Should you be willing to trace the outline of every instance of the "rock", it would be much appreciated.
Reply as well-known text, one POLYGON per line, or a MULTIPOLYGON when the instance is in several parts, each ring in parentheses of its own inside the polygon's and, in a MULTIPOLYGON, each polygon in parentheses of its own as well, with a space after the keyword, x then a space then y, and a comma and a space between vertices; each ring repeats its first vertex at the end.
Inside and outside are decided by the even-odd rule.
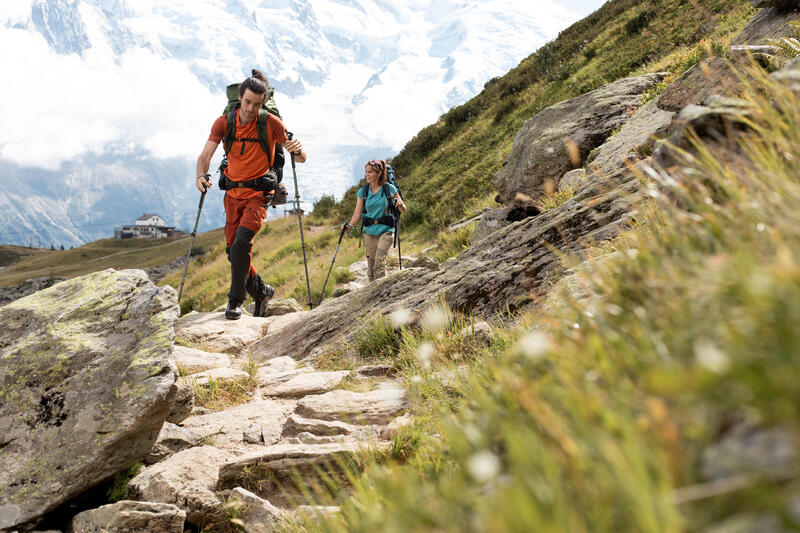
POLYGON ((404 409, 407 404, 406 392, 401 389, 385 389, 362 393, 343 390, 338 390, 315 396, 303 398, 297 405, 296 413, 304 417, 325 420, 342 420, 349 423, 366 424, 382 424, 387 422, 404 409))
POLYGON ((265 388, 273 387, 286 382, 293 378, 302 374, 313 373, 313 367, 302 367, 294 370, 288 370, 280 372, 258 372, 256 378, 261 388, 267 387, 265 388))
POLYGON ((189 428, 184 428, 168 422, 165 422, 163 426, 156 442, 149 454, 145 459, 145 464, 153 464, 163 460, 180 451, 203 444, 204 436, 189 428))
POLYGON ((535 205, 527 205, 529 206, 511 207, 493 209, 486 211, 472 234, 470 241, 474 243, 483 239, 490 235, 499 229, 506 227, 513 223, 527 218, 539 215, 541 211, 535 205))
POLYGON ((0 308, 0 360, 0 447, 2 462, 0 469, 0 530, 32 522, 52 509, 144 457, 153 446, 175 396, 176 370, 170 356, 174 325, 179 312, 174 289, 154 286, 140 270, 108 270, 59 283, 0 308))
POLYGON ((463 218, 447 226, 445 230, 447 232, 452 232, 475 223, 480 220, 480 219, 485 212, 489 210, 489 208, 482 208, 480 212, 474 215, 463 218))
POLYGON ((603 176, 630 163, 634 163, 651 155, 657 138, 666 134, 675 116, 673 112, 659 109, 656 101, 650 101, 639 108, 630 120, 625 123, 619 132, 609 138, 592 153, 592 160, 586 166, 587 173, 603 176))
POLYGON ((391 421, 390 423, 381 430, 380 437, 385 440, 389 440, 398 434, 401 429, 413 423, 413 418, 408 412, 391 421))
MULTIPOLYGON (((302 306, 293 298, 286 298, 284 299, 274 299, 269 301, 267 308, 267 317, 280 316, 296 312, 300 312, 304 310, 302 306)), ((252 311, 252 303, 248 308, 252 311)))
POLYGON ((177 383, 177 391, 168 416, 166 421, 175 424, 179 424, 189 416, 191 415, 194 407, 194 389, 191 383, 179 380, 177 383))
POLYGON ((656 73, 620 80, 570 100, 550 106, 525 123, 517 134, 511 151, 504 166, 495 176, 494 183, 503 204, 516 204, 515 199, 519 193, 535 199, 544 193, 556 190, 559 180, 567 171, 583 166, 591 150, 603 143, 611 132, 626 122, 641 103, 642 95, 663 78, 666 73, 656 73), (567 145, 573 146, 572 154, 567 145))
MULTIPOLYGON (((663 111, 679 112, 688 105, 700 105, 713 95, 719 95, 731 97, 740 96, 742 87, 739 78, 727 60, 715 57, 702 60, 680 76, 677 80, 670 84, 664 92, 657 100, 657 107, 663 111)), ((664 121, 667 127, 673 115, 669 114, 669 120, 658 119, 660 129, 665 130, 664 121)))
POLYGON ((800 58, 798 58, 788 62, 779 70, 772 73, 771 76, 775 79, 784 84, 795 92, 800 93, 800 58))
POLYGON ((0 306, 23 297, 34 293, 51 286, 56 283, 64 280, 60 278, 44 277, 25 280, 22 284, 15 287, 0 287, 0 306))
POLYGON ((341 421, 336 420, 326 421, 328 420, 308 419, 292 413, 285 422, 280 438, 287 438, 296 436, 302 433, 309 433, 321 436, 356 435, 363 433, 363 427, 351 425, 341 421))
POLYGON ((579 168, 570 171, 563 175, 559 181, 558 190, 560 192, 564 192, 568 190, 575 190, 587 182, 589 177, 585 168, 579 168))
POLYGON ((296 508, 294 512, 296 517, 301 517, 320 518, 325 516, 337 514, 341 512, 340 506, 319 506, 301 505, 296 508))
POLYGON ((485 346, 491 344, 494 337, 494 331, 490 325, 485 321, 481 321, 467 326, 461 330, 460 335, 462 337, 470 337, 477 343, 485 346))
POLYGON ((204 386, 209 384, 213 380, 219 382, 230 382, 249 379, 251 376, 247 372, 230 368, 216 368, 187 376, 180 378, 181 382, 190 384, 196 386, 204 386))
POLYGON ((232 355, 238 355, 244 352, 248 346, 262 337, 266 332, 268 326, 265 319, 244 315, 238 320, 226 320, 223 313, 190 313, 181 317, 175 329, 176 339, 182 343, 210 352, 219 352, 232 355))
POLYGON ((756 8, 762 9, 763 8, 777 8, 788 9, 797 8, 800 4, 797 0, 750 0, 751 5, 756 8))
MULTIPOLYGON (((791 28, 787 23, 790 21, 800 19, 800 11, 795 7, 794 9, 785 9, 773 7, 769 7, 756 12, 740 34, 736 36, 732 42, 732 45, 752 45, 767 44, 769 40, 778 39, 791 36, 792 32, 791 28)), ((796 0, 789 0, 796 3, 796 0)))
POLYGON ((732 63, 739 65, 748 65, 752 59, 760 60, 768 59, 775 56, 778 51, 777 47, 770 45, 732 45, 729 50, 732 63))
POLYGON ((291 502, 295 503, 303 497, 296 491, 294 479, 300 474, 307 489, 317 483, 321 476, 328 477, 344 485, 346 479, 342 472, 342 465, 348 465, 360 447, 359 443, 351 441, 326 444, 282 444, 266 447, 262 450, 241 456, 222 464, 219 468, 218 490, 241 486, 248 487, 277 505, 285 505, 291 502))
POLYGON ((438 270, 440 267, 439 262, 433 258, 425 256, 419 256, 414 258, 410 257, 404 258, 404 267, 415 267, 424 268, 430 270, 438 270))
POLYGON ((236 513, 238 517, 243 523, 243 528, 246 533, 269 533, 273 531, 278 523, 285 517, 285 513, 273 505, 268 501, 238 486, 231 491, 227 502, 226 507, 233 507, 237 509, 236 513))
POLYGON ((218 520, 223 503, 214 491, 218 478, 219 466, 233 458, 230 454, 212 446, 203 446, 182 451, 157 464, 145 468, 142 472, 129 482, 127 489, 127 497, 133 500, 173 504, 186 511, 186 518, 190 523, 199 525, 218 520))
POLYGON ((385 364, 375 364, 371 365, 367 365, 360 367, 353 371, 354 377, 364 379, 378 377, 393 377, 397 375, 397 369, 391 365, 385 364))
POLYGON ((125 500, 80 513, 73 518, 71 529, 73 533, 116 533, 135 532, 160 533, 182 533, 186 517, 186 513, 176 506, 169 504, 125 500))
POLYGON ((667 140, 657 142, 654 151, 654 159, 664 169, 687 164, 687 154, 695 151, 694 145, 691 140, 690 131, 694 132, 702 139, 706 140, 706 147, 710 148, 713 142, 723 143, 725 150, 729 149, 728 137, 731 132, 742 129, 745 119, 751 112, 751 104, 742 100, 712 96, 706 102, 705 106, 690 105, 683 109, 676 119, 673 128, 673 132, 667 140))
POLYGON ((217 412, 188 417, 183 423, 184 427, 194 430, 205 438, 213 438, 214 445, 223 449, 238 453, 248 449, 243 442, 243 436, 245 432, 251 435, 260 428, 261 438, 256 439, 256 443, 262 443, 271 444, 279 440, 283 426, 287 418, 295 410, 296 401, 278 400, 259 400, 217 412))
POLYGON ((301 432, 295 436, 286 438, 281 440, 279 444, 330 444, 340 442, 344 440, 344 437, 338 436, 323 436, 315 435, 309 432, 301 432))
POLYGON ((755 474, 768 476, 788 472, 800 465, 797 449, 798 441, 791 430, 783 428, 760 429, 742 425, 734 428, 720 441, 703 452, 700 471, 706 480, 717 480, 741 474, 755 474))
POLYGON ((173 357, 178 368, 186 374, 194 374, 216 368, 225 368, 231 366, 231 359, 229 355, 220 353, 207 352, 200 350, 183 346, 177 345, 173 347, 173 357))
POLYGON ((329 391, 340 385, 344 377, 348 375, 349 371, 334 371, 332 372, 318 372, 299 374, 280 384, 270 387, 265 388, 263 392, 264 396, 287 397, 299 397, 316 394, 321 394, 329 391))

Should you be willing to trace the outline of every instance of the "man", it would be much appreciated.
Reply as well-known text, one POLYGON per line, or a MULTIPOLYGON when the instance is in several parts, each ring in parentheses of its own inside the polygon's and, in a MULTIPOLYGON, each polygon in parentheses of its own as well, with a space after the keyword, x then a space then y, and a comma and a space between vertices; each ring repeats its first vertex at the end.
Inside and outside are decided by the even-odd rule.
MULTIPOLYGON (((255 302, 254 316, 266 316, 267 303, 274 293, 274 289, 263 282, 252 264, 252 249, 253 239, 263 226, 267 213, 267 206, 272 190, 265 190, 265 185, 271 188, 275 186, 274 173, 268 174, 275 155, 275 143, 281 144, 284 148, 295 155, 295 161, 301 163, 306 162, 306 155, 300 142, 295 139, 289 140, 284 126, 280 119, 270 114, 267 120, 266 134, 270 153, 266 153, 258 139, 257 120, 261 106, 267 96, 268 85, 265 76, 253 69, 253 76, 246 79, 239 88, 240 105, 235 117, 235 136, 227 154, 228 165, 224 172, 229 186, 224 198, 226 216, 225 233, 228 257, 231 264, 231 282, 225 314, 226 319, 239 319, 243 311, 243 303, 248 292, 255 302)), ((211 159, 227 130, 227 118, 224 114, 213 123, 210 136, 197 160, 196 186, 201 192, 212 185, 208 171, 211 159)))

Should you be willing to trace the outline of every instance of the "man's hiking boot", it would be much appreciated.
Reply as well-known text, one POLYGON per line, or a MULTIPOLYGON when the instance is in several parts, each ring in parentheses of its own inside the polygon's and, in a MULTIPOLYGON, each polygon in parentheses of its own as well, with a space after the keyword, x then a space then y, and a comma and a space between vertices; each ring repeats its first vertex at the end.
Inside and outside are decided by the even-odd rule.
POLYGON ((225 318, 231 320, 238 320, 241 316, 243 312, 243 304, 240 302, 236 302, 229 300, 225 312, 225 318))
POLYGON ((274 294, 274 287, 264 283, 260 294, 255 300, 253 315, 255 317, 267 317, 267 309, 268 303, 274 294))

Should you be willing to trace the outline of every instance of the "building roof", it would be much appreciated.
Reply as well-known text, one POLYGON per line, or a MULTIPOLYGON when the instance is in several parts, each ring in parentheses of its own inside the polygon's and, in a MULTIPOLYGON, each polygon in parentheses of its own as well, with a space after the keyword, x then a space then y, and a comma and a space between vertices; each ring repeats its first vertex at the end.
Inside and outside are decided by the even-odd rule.
POLYGON ((143 214, 142 216, 137 218, 136 220, 139 221, 145 220, 149 219, 153 217, 163 218, 156 214, 143 214))

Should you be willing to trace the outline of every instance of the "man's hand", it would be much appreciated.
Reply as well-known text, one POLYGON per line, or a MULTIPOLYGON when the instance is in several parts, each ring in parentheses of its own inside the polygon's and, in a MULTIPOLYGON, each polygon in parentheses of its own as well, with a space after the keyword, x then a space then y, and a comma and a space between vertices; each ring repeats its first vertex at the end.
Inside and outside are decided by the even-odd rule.
POLYGON ((286 150, 297 155, 302 152, 302 145, 298 139, 290 139, 283 145, 286 150))
POLYGON ((206 192, 206 190, 212 186, 210 179, 210 174, 204 174, 206 175, 197 176, 196 181, 196 186, 200 192, 206 192))

